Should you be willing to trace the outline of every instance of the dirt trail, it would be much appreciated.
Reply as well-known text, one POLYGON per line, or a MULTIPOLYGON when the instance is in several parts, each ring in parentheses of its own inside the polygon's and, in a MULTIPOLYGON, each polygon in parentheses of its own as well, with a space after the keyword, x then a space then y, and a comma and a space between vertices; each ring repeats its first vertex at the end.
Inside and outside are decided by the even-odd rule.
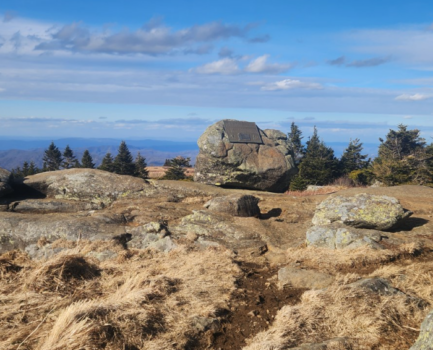
POLYGON ((213 349, 230 350, 238 350, 247 344, 244 342, 258 333, 267 329, 272 322, 278 310, 285 305, 293 305, 299 302, 301 295, 306 290, 300 289, 289 289, 279 290, 276 284, 268 281, 271 278, 276 275, 278 269, 245 262, 237 262, 244 273, 242 278, 238 280, 238 287, 231 300, 231 313, 228 317, 226 323, 223 324, 220 332, 214 335, 213 349))

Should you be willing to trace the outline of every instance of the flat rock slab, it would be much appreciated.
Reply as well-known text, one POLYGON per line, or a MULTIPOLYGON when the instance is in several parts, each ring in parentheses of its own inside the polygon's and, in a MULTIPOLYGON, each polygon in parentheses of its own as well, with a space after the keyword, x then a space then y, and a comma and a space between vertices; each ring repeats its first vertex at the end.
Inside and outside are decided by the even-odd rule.
POLYGON ((86 201, 108 205, 117 199, 137 195, 147 195, 155 191, 154 187, 142 179, 136 177, 121 175, 94 169, 70 169, 58 171, 42 173, 27 177, 24 181, 24 184, 41 193, 50 198, 86 201))
POLYGON ((19 213, 45 214, 50 213, 72 213, 81 211, 96 210, 102 209, 101 204, 68 200, 36 199, 26 200, 17 202, 13 202, 8 206, 8 210, 19 213))
POLYGON ((28 246, 36 243, 42 236, 50 241, 62 238, 69 240, 76 241, 77 239, 102 240, 110 239, 114 236, 125 233, 125 227, 118 225, 115 221, 109 222, 92 217, 84 217, 76 215, 60 214, 30 215, 23 215, 15 213, 2 213, 0 221, 0 254, 15 249, 19 249, 23 250, 28 246))
POLYGON ((321 226, 313 226, 306 232, 306 244, 313 247, 335 249, 354 249, 363 246, 367 246, 374 249, 380 249, 384 248, 380 244, 382 236, 382 232, 376 230, 360 229, 345 226, 341 224, 331 224, 333 225, 321 226))
POLYGON ((204 207, 211 211, 229 214, 229 215, 243 217, 258 217, 260 214, 260 209, 258 205, 259 199, 251 195, 233 194, 233 195, 221 197, 214 198, 207 202, 204 207))
POLYGON ((295 268, 296 267, 283 267, 278 272, 278 279, 280 287, 289 286, 293 288, 310 289, 322 289, 327 287, 334 282, 334 277, 330 275, 315 271, 311 270, 295 268))
POLYGON ((385 196, 380 196, 363 193, 350 197, 336 196, 332 196, 322 202, 317 206, 315 214, 312 221, 314 225, 322 226, 337 222, 351 227, 382 230, 387 230, 393 228, 402 220, 410 216, 412 212, 405 211, 396 198, 385 196))

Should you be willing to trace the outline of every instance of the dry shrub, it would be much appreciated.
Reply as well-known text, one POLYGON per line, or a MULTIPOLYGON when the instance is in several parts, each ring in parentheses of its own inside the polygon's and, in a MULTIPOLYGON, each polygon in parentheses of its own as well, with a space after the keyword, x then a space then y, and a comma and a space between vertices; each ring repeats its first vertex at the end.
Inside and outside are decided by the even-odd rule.
POLYGON ((98 267, 95 263, 90 262, 88 258, 85 258, 81 255, 72 254, 74 255, 67 254, 60 254, 45 262, 30 275, 27 283, 27 287, 37 292, 48 292, 61 291, 64 293, 74 293, 75 287, 83 282, 100 276, 100 271, 98 267))
POLYGON ((30 264, 30 260, 27 254, 26 254, 18 250, 14 250, 0 255, 0 280, 7 279, 14 275, 27 265, 30 264))
MULTIPOLYGON (((190 251, 180 248, 167 254, 148 250, 137 250, 122 255, 124 259, 110 260, 96 264, 81 254, 90 248, 82 241, 79 246, 62 252, 46 261, 32 261, 30 266, 17 273, 12 289, 6 285, 0 284, 0 350, 100 349, 112 350, 125 349, 183 349, 191 347, 194 340, 205 341, 205 337, 195 325, 195 318, 218 318, 222 310, 227 309, 230 297, 235 288, 235 281, 240 272, 238 266, 233 263, 232 253, 221 248, 210 248, 204 251, 190 251)), ((102 249, 109 247, 103 242, 90 243, 102 249)))
POLYGON ((408 297, 402 294, 387 296, 380 295, 360 288, 354 288, 348 285, 335 285, 323 290, 309 291, 303 294, 300 305, 292 306, 285 306, 279 311, 271 328, 258 334, 248 341, 249 345, 243 350, 279 350, 291 348, 306 343, 320 343, 330 339, 344 338, 344 342, 336 341, 327 345, 326 349, 408 349, 418 334, 416 329, 427 313, 408 297))
POLYGON ((399 259, 413 256, 419 253, 422 249, 421 245, 417 243, 411 243, 407 244, 403 244, 393 249, 374 250, 366 246, 355 249, 349 249, 333 250, 325 248, 306 247, 298 248, 289 248, 286 252, 286 258, 288 263, 302 262, 303 266, 321 270, 328 273, 335 274, 342 270, 351 269, 360 269, 367 268, 372 265, 390 262, 399 259))
POLYGON ((392 285, 405 293, 422 299, 433 305, 433 262, 417 262, 405 266, 399 265, 392 265, 384 266, 378 269, 371 274, 371 277, 382 277, 387 279, 392 282, 392 285))

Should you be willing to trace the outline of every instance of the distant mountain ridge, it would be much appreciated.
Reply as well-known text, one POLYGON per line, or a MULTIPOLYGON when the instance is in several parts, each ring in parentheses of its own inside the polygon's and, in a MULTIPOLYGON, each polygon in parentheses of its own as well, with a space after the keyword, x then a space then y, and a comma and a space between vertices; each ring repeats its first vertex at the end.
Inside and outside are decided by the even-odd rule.
MULTIPOLYGON (((172 158, 181 155, 185 157, 190 157, 193 164, 198 153, 198 147, 196 143, 192 142, 180 142, 156 140, 125 140, 134 158, 139 151, 145 157, 148 165, 163 165, 165 159, 172 158)), ((22 165, 26 161, 33 161, 37 166, 42 167, 44 152, 48 147, 52 140, 14 140, 0 139, 0 167, 8 169, 12 169, 22 165)), ((64 149, 68 144, 80 161, 84 150, 88 149, 95 163, 99 165, 106 153, 109 152, 115 157, 121 139, 103 139, 65 138, 61 139, 53 140, 56 146, 63 152, 64 149)))
MULTIPOLYGON (((191 158, 191 163, 195 164, 195 159, 198 153, 198 145, 194 142, 187 142, 156 140, 125 140, 134 158, 139 151, 145 157, 148 165, 160 166, 164 164, 165 159, 173 158, 179 155, 191 158)), ((52 141, 48 139, 21 140, 17 139, 6 139, 4 138, 0 140, 0 167, 8 169, 12 169, 22 165, 24 161, 34 161, 37 166, 41 167, 44 151, 52 141)), ((52 140, 62 152, 67 144, 71 147, 78 159, 81 159, 84 150, 88 149, 95 163, 99 165, 105 155, 108 151, 115 157, 121 139, 101 138, 62 138, 52 140)), ((326 145, 333 148, 337 157, 340 157, 348 145, 348 142, 325 142, 326 145)), ((377 156, 378 143, 364 143, 364 153, 373 158, 377 156)))

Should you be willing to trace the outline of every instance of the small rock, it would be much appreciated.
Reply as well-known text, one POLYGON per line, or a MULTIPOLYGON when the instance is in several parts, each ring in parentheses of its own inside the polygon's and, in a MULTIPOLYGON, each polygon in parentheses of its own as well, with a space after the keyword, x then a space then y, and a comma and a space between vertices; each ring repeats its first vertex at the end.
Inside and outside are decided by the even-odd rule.
POLYGON ((293 288, 312 289, 322 289, 327 287, 334 282, 334 277, 330 275, 318 272, 311 270, 302 269, 290 267, 283 267, 278 272, 278 279, 280 287, 289 286, 293 288))
POLYGON ((219 197, 212 199, 205 204, 204 207, 211 211, 228 214, 234 216, 247 217, 256 216, 256 217, 260 215, 260 210, 258 206, 259 199, 253 196, 249 195, 234 194, 229 196, 219 197))

